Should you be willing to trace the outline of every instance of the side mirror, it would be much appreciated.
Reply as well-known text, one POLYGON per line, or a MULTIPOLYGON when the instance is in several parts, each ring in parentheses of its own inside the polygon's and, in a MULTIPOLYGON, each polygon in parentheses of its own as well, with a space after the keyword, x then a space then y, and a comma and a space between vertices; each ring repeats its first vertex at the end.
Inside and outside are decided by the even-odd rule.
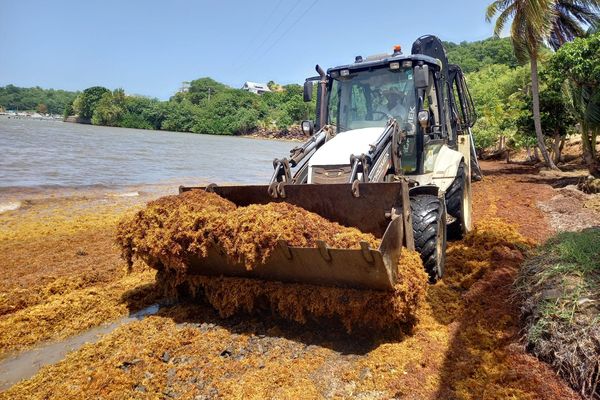
POLYGON ((305 81, 304 83, 303 94, 303 98, 304 102, 310 102, 312 99, 313 88, 313 84, 312 81, 305 81))
POLYGON ((418 121, 422 129, 424 130, 429 127, 430 116, 428 110, 420 110, 417 115, 418 121))
POLYGON ((421 66, 415 66, 413 72, 414 84, 417 89, 426 89, 429 85, 429 69, 428 65, 423 65, 421 66))
POLYGON ((314 125, 313 121, 309 120, 305 120, 301 122, 302 133, 303 132, 305 136, 310 136, 313 134, 314 130, 314 125))

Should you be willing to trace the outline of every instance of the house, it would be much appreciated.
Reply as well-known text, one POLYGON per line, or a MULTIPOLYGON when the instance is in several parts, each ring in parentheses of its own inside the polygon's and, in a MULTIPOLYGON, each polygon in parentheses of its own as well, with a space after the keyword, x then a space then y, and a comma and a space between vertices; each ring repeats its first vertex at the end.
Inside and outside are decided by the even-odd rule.
POLYGON ((242 90, 244 90, 257 94, 261 94, 267 92, 272 92, 266 84, 246 81, 242 87, 242 90))

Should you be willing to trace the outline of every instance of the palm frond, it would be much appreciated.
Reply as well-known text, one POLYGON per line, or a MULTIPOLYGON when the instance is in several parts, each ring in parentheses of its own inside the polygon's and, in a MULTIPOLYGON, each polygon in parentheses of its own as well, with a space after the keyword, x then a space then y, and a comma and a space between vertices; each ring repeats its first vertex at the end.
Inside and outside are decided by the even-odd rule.
POLYGON ((554 17, 549 35, 547 37, 548 44, 555 50, 562 46, 565 42, 572 41, 575 37, 586 36, 585 28, 597 26, 600 24, 600 0, 555 0, 555 4, 553 9, 554 17))
POLYGON ((487 7, 486 12, 486 20, 487 22, 491 22, 491 21, 496 14, 503 11, 509 6, 513 3, 513 0, 496 0, 493 2, 487 7))
POLYGON ((504 9, 498 16, 495 23, 494 32, 495 37, 500 35, 506 24, 509 19, 513 18, 516 11, 516 5, 513 3, 504 9))
POLYGON ((577 37, 585 36, 586 32, 580 24, 573 18, 565 14, 561 14, 554 20, 553 27, 548 38, 548 43, 555 51, 565 43, 571 41, 577 37))

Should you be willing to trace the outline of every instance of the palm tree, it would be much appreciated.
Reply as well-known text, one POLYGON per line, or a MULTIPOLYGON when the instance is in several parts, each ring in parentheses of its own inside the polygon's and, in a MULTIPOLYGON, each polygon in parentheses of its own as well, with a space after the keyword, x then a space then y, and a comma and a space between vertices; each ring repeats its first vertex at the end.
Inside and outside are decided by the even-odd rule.
POLYGON ((529 60, 531 65, 531 71, 533 110, 534 125, 538 144, 546 165, 550 168, 557 169, 546 148, 541 124, 539 97, 538 58, 543 42, 548 42, 551 46, 557 48, 565 42, 585 33, 582 24, 594 25, 598 20, 597 12, 600 5, 600 0, 496 0, 486 9, 486 19, 489 23, 493 17, 498 14, 494 28, 494 35, 499 36, 506 24, 512 19, 510 34, 516 58, 522 62, 529 60))
POLYGON ((557 0, 554 9, 555 17, 548 40, 548 44, 555 50, 561 47, 564 43, 572 41, 574 38, 586 36, 586 27, 593 27, 598 26, 600 19, 598 12, 600 9, 600 0, 593 1, 589 0, 584 1, 574 0, 557 0))

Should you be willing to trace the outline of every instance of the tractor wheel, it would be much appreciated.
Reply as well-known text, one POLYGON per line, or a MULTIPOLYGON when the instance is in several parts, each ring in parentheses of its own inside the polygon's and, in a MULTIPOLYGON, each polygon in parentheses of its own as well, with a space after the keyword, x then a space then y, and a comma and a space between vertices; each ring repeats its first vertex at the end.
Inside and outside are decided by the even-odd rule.
POLYGON ((411 198, 411 209, 415 248, 420 253, 426 272, 429 274, 430 282, 434 282, 441 278, 444 272, 446 245, 446 215, 445 204, 437 196, 429 195, 417 195, 411 198))
POLYGON ((465 171, 465 165, 461 162, 458 169, 456 177, 446 193, 446 207, 448 215, 455 219, 447 226, 447 232, 449 240, 461 240, 470 228, 470 211, 469 192, 467 178, 465 171))

